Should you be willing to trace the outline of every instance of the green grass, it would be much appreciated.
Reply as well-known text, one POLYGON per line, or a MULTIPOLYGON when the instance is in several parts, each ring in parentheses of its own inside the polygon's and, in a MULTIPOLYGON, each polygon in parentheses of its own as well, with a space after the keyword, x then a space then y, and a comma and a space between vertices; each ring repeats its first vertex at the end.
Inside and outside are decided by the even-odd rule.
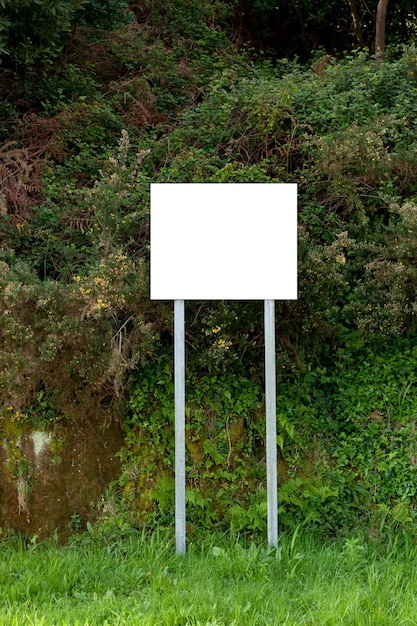
POLYGON ((148 538, 134 536, 109 542, 91 538, 60 548, 50 544, 31 544, 27 550, 20 541, 4 541, 0 546, 1 566, 0 577, 0 624, 4 626, 41 625, 45 626, 166 625, 255 625, 318 625, 397 626, 417 624, 417 549, 412 542, 372 546, 354 538, 326 543, 300 533, 289 538, 281 537, 278 551, 259 544, 228 543, 224 538, 206 539, 188 546, 187 557, 176 555, 173 540, 161 535, 148 538))

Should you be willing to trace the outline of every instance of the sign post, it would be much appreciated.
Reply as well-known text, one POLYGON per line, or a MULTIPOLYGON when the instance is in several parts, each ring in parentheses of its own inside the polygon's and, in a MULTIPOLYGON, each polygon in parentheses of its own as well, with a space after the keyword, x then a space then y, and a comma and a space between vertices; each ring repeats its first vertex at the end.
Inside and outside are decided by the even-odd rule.
POLYGON ((276 365, 275 342, 275 300, 265 300, 264 307, 265 345, 265 394, 266 416, 266 453, 267 475, 267 522, 268 544, 273 547, 277 547, 278 537, 278 500, 277 471, 277 439, 276 416, 276 365))
POLYGON ((185 469, 185 329, 184 300, 176 300, 174 303, 174 363, 175 411, 175 513, 176 545, 177 553, 185 553, 186 549, 186 492, 185 469))
POLYGON ((276 547, 278 540, 277 435, 276 424, 275 300, 293 300, 297 298, 297 184, 259 183, 163 183, 151 185, 151 300, 174 300, 175 436, 175 500, 176 546, 178 554, 186 552, 185 415, 185 369, 184 300, 264 300, 266 431, 268 544, 276 547))

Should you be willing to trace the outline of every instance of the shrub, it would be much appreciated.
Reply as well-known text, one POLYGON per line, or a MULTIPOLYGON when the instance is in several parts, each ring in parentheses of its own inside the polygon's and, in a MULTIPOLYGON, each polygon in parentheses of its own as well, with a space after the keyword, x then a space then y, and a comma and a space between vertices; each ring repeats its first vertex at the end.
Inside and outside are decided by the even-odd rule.
POLYGON ((24 73, 36 71, 36 65, 40 64, 39 69, 47 69, 57 58, 62 52, 64 46, 73 33, 78 24, 87 23, 99 28, 109 28, 126 19, 125 9, 128 3, 124 0, 110 0, 105 3, 94 0, 61 0, 53 2, 49 0, 41 0, 34 2, 27 0, 3 0, 0 7, 0 55, 2 62, 17 69, 21 69, 24 73))

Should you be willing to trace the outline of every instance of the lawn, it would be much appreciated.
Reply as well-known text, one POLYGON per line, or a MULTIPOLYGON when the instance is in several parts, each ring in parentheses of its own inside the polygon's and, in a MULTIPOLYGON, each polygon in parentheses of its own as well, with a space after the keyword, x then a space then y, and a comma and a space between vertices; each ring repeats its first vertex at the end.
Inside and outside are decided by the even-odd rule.
POLYGON ((4 540, 0 546, 2 565, 0 576, 0 626, 38 626, 195 625, 217 626, 226 625, 270 625, 295 626, 302 625, 397 626, 417 624, 417 550, 412 541, 394 540, 376 544, 354 538, 326 542, 300 532, 288 537, 281 536, 277 551, 259 543, 252 543, 215 536, 189 543, 186 557, 176 554, 173 538, 162 533, 148 537, 137 535, 108 539, 87 535, 68 545, 59 547, 51 542, 29 542, 28 546, 18 538, 4 540))

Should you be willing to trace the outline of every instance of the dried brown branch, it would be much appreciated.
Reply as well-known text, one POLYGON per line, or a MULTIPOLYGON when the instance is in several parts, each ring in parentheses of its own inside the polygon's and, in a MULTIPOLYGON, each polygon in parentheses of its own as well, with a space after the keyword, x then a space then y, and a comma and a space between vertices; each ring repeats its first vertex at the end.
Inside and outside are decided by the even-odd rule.
POLYGON ((27 148, 20 148, 16 146, 15 142, 7 142, 0 147, 0 197, 1 211, 2 215, 9 214, 15 222, 19 223, 24 220, 26 214, 30 213, 31 207, 38 203, 41 190, 41 178, 43 170, 43 161, 36 155, 32 155, 27 148))

